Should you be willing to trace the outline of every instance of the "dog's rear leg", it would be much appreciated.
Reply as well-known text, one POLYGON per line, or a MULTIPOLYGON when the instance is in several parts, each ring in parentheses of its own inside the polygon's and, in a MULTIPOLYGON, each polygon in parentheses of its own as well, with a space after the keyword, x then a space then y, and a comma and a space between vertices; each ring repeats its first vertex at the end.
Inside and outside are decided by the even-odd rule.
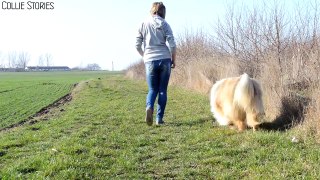
POLYGON ((238 129, 238 131, 242 132, 243 131, 246 129, 246 123, 243 121, 237 120, 235 123, 238 129))
POLYGON ((258 115, 254 113, 248 113, 247 116, 247 123, 249 127, 252 127, 253 131, 256 131, 258 128, 260 123, 259 122, 258 115))

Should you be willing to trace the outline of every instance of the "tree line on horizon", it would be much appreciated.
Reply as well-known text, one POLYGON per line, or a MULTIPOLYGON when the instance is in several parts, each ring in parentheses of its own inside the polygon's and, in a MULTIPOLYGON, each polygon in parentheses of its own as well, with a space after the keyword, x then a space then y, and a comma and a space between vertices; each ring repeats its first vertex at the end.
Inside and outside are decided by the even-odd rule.
MULTIPOLYGON (((21 52, 11 51, 12 52, 8 52, 7 56, 5 58, 0 52, 0 60, 1 58, 0 64, 0 68, 14 68, 25 69, 30 61, 30 56, 31 56, 28 52, 22 51, 21 52)), ((44 53, 46 54, 41 54, 38 59, 38 66, 52 66, 53 64, 53 56, 49 53, 44 53)))
MULTIPOLYGON (((18 69, 22 70, 26 69, 27 66, 30 61, 30 56, 31 56, 28 52, 22 51, 21 52, 11 51, 12 52, 8 52, 7 57, 2 56, 1 51, 0 54, 0 69, 18 69)), ((52 66, 54 65, 53 58, 52 54, 48 53, 44 53, 46 54, 41 54, 38 58, 38 62, 36 66, 52 66)), ((77 66, 70 69, 74 70, 85 70, 94 71, 101 70, 101 67, 96 63, 90 63, 83 67, 77 66)))

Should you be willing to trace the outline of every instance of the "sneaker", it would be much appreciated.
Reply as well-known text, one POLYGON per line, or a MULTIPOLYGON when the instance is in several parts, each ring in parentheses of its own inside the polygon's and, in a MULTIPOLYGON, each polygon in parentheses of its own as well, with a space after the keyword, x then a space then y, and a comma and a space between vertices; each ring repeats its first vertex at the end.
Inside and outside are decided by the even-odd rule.
POLYGON ((147 109, 146 111, 146 115, 145 120, 147 124, 147 125, 151 126, 153 123, 153 110, 151 109, 147 109))
POLYGON ((162 120, 157 120, 156 123, 156 125, 160 125, 158 126, 163 125, 166 123, 162 120))

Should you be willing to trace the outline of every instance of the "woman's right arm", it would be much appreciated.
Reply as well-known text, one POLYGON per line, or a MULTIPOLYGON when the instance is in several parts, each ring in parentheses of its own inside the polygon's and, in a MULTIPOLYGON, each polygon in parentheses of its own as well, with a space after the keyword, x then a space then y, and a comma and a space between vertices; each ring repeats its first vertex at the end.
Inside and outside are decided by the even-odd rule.
POLYGON ((141 26, 138 31, 138 33, 136 37, 136 45, 135 45, 137 50, 139 54, 143 57, 144 53, 142 49, 143 36, 142 35, 141 30, 142 26, 141 26))

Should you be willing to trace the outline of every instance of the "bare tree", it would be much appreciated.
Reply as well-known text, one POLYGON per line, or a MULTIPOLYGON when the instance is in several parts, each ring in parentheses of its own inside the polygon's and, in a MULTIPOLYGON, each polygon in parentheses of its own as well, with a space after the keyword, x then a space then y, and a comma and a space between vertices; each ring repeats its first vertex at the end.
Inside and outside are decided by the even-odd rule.
POLYGON ((98 64, 94 63, 92 64, 88 64, 86 68, 86 70, 94 71, 101 70, 101 68, 98 64))
POLYGON ((30 56, 29 53, 25 52, 20 52, 17 59, 16 66, 17 68, 21 68, 25 69, 27 65, 30 60, 30 56))
POLYGON ((40 55, 38 59, 38 66, 44 66, 44 60, 45 62, 44 57, 43 55, 42 55, 40 55))
POLYGON ((235 8, 234 4, 229 5, 225 17, 217 23, 215 30, 215 44, 219 50, 227 54, 240 60, 240 68, 254 76, 258 75, 261 67, 261 63, 268 60, 270 54, 275 54, 277 61, 277 66, 281 74, 286 73, 284 66, 285 62, 283 59, 284 52, 288 47, 290 37, 289 33, 291 32, 292 27, 284 13, 284 5, 277 1, 263 2, 261 6, 255 6, 250 8, 243 5, 240 10, 235 8))
POLYGON ((13 51, 11 52, 9 52, 8 55, 8 67, 11 68, 15 68, 16 66, 17 56, 17 52, 13 51))
POLYGON ((52 59, 53 59, 52 55, 48 53, 44 54, 43 54, 39 56, 38 63, 39 66, 49 66, 53 65, 52 59))
POLYGON ((4 68, 5 67, 4 58, 2 57, 2 53, 0 51, 0 68, 4 68))
POLYGON ((48 53, 47 52, 44 56, 45 62, 47 66, 49 66, 53 65, 52 59, 53 59, 52 55, 48 53))

